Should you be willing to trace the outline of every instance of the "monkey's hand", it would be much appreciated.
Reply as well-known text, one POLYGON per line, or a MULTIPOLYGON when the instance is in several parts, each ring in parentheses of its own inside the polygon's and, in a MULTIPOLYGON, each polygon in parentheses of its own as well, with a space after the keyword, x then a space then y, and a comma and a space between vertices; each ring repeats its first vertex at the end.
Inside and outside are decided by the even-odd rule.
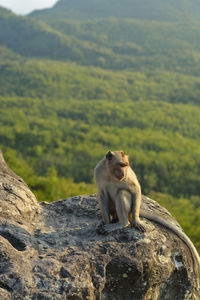
POLYGON ((144 226, 141 222, 140 220, 135 221, 134 219, 131 223, 131 227, 135 227, 137 229, 142 232, 145 232, 146 230, 144 226))

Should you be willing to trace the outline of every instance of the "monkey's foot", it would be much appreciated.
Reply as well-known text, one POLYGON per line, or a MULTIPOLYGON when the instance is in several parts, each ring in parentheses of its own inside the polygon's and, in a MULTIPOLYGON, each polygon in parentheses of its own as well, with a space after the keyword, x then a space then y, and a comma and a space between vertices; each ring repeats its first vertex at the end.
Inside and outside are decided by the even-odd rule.
POLYGON ((108 224, 104 225, 102 221, 96 228, 96 232, 99 234, 102 234, 106 235, 112 232, 123 229, 129 225, 129 223, 125 224, 126 223, 120 223, 108 224))
POLYGON ((145 232, 146 230, 144 225, 139 221, 135 221, 131 223, 131 227, 135 227, 137 229, 142 232, 145 232))
POLYGON ((105 226, 103 222, 100 222, 96 227, 96 232, 99 234, 104 234, 104 235, 108 234, 107 229, 106 231, 105 226))

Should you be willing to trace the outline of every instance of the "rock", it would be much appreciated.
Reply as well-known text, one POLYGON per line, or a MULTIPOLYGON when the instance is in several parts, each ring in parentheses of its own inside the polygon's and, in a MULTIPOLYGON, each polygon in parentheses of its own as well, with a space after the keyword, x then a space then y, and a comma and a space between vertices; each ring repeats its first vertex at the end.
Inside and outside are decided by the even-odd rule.
MULTIPOLYGON (((2 155, 0 155, 0 299, 51 300, 55 299, 78 300, 95 299, 138 300, 142 299, 165 300, 200 299, 199 280, 194 273, 191 255, 186 245, 182 241, 169 231, 149 221, 144 220, 147 230, 144 234, 132 228, 126 228, 105 236, 96 234, 95 228, 101 217, 97 202, 96 195, 74 197, 57 201, 50 204, 46 202, 38 203, 34 196, 22 179, 16 175, 7 167, 2 155)), ((181 227, 165 209, 161 207, 153 200, 143 196, 142 208, 163 216, 176 226, 181 227)))
POLYGON ((10 224, 12 224, 12 221, 20 223, 24 223, 28 224, 34 219, 36 214, 40 212, 41 208, 35 197, 28 187, 25 182, 10 169, 8 167, 4 160, 4 159, 2 154, 0 150, 0 218, 5 220, 9 219, 10 224))

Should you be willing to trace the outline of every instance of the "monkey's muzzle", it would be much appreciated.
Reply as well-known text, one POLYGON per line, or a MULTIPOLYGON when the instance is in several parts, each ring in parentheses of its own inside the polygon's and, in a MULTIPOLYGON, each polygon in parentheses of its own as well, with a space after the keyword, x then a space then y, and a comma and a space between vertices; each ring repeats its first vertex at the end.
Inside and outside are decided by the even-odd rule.
POLYGON ((124 171, 120 169, 115 169, 114 173, 117 180, 118 179, 120 181, 122 181, 124 179, 125 175, 124 171))

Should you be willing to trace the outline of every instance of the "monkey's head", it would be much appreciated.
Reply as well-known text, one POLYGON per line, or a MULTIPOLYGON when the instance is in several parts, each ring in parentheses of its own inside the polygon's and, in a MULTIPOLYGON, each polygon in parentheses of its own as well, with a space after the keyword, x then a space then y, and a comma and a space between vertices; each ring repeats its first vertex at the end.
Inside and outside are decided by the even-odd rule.
POLYGON ((122 151, 109 151, 106 155, 106 162, 109 174, 112 177, 116 180, 122 181, 125 178, 126 174, 127 167, 129 166, 129 162, 128 157, 125 152, 121 150, 122 151))

